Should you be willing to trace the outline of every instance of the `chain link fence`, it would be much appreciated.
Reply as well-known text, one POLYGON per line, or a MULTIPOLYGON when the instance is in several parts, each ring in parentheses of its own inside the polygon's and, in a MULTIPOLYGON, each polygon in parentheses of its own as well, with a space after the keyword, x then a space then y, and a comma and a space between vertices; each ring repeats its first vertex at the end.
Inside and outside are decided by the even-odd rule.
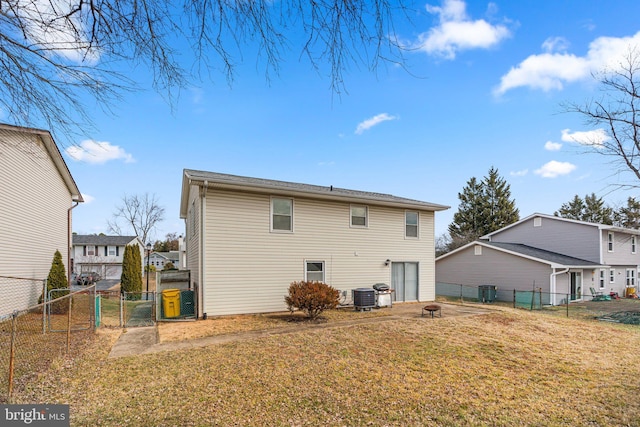
POLYGON ((22 388, 30 382, 36 380, 39 373, 47 369, 54 360, 62 356, 73 357, 80 353, 85 344, 89 341, 95 330, 95 285, 77 292, 71 292, 67 289, 50 292, 52 299, 25 309, 15 310, 0 320, 0 403, 10 403, 13 391, 22 388))
POLYGON ((22 310, 39 304, 39 299, 43 294, 45 281, 41 279, 32 279, 4 276, 0 276, 0 291, 2 295, 0 299, 0 320, 8 317, 16 310, 22 310))
POLYGON ((436 296, 442 299, 464 303, 484 303, 508 306, 515 308, 538 311, 543 313, 583 319, 598 320, 629 324, 640 324, 640 299, 620 298, 616 296, 606 300, 586 295, 577 295, 543 292, 541 288, 525 291, 510 289, 502 289, 492 285, 473 286, 447 283, 436 283, 436 296))

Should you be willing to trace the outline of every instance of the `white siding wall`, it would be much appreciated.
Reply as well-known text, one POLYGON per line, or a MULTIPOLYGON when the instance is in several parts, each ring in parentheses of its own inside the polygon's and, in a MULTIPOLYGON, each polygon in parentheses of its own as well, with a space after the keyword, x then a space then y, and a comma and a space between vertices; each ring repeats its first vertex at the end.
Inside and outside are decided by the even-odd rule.
MULTIPOLYGON (((190 276, 192 285, 197 285, 199 290, 200 295, 202 295, 202 291, 200 287, 201 280, 199 276, 200 240, 200 211, 199 188, 193 184, 189 190, 189 200, 187 216, 185 220, 185 225, 186 234, 185 238, 186 254, 186 269, 190 271, 190 276)), ((203 308, 201 299, 198 300, 199 305, 198 312, 203 313, 203 308)))
MULTIPOLYGON (((350 228, 350 203, 320 201, 298 198, 294 198, 294 233, 270 232, 270 195, 231 193, 211 190, 207 192, 206 217, 205 295, 204 310, 208 315, 281 311, 287 309, 284 300, 290 282, 304 279, 304 260, 325 262, 325 281, 337 289, 349 291, 359 287, 369 287, 378 282, 391 283, 391 266, 385 266, 385 260, 419 262, 419 300, 424 301, 435 299, 434 228, 434 212, 420 211, 420 239, 404 239, 405 210, 369 205, 368 229, 350 228)), ((194 251, 196 242, 190 236, 189 250, 194 251)))
POLYGON ((0 129, 0 247, 4 248, 3 255, 0 259, 0 275, 42 279, 47 277, 55 251, 59 249, 67 270, 68 240, 67 210, 72 206, 71 195, 58 171, 38 137, 0 129))
MULTIPOLYGON (((0 247, 4 248, 0 263, 0 276, 9 276, 43 280, 47 278, 55 251, 59 249, 67 271, 68 243, 69 238, 67 220, 68 210, 72 204, 71 195, 58 171, 41 141, 37 136, 4 130, 0 130, 0 247)), ((36 305, 42 289, 41 282, 19 281, 3 279, 0 284, 7 285, 2 288, 10 294, 1 305, 2 314, 36 305)))
POLYGON ((603 263, 610 265, 619 265, 640 264, 640 236, 636 236, 636 254, 632 253, 632 247, 631 243, 632 235, 620 232, 613 232, 614 242, 613 252, 608 252, 608 230, 602 230, 602 243, 603 263))

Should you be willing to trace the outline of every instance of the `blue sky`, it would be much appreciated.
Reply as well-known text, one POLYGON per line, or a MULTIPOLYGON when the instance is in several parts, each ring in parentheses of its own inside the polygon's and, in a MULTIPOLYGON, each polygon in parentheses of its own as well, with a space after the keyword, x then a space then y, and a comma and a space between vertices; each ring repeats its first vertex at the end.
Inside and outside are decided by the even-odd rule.
POLYGON ((579 143, 585 136, 597 141, 603 131, 586 126, 581 116, 563 113, 562 102, 582 102, 598 94, 591 73, 618 61, 631 44, 640 44, 640 4, 637 0, 599 1, 447 1, 417 2, 412 24, 399 23, 396 28, 398 39, 414 49, 405 54, 408 71, 388 63, 375 72, 353 66, 344 75, 347 93, 338 96, 330 90, 328 77, 319 73, 293 48, 278 74, 266 82, 263 67, 247 52, 230 87, 221 74, 214 83, 204 81, 184 91, 172 110, 162 96, 148 88, 149 76, 138 68, 129 73, 140 81, 142 91, 126 95, 109 116, 97 108, 92 114, 98 126, 94 138, 64 148, 64 157, 86 201, 74 210, 74 232, 83 233, 107 232, 106 223, 124 194, 155 193, 167 216, 154 235, 159 239, 169 232, 183 233, 184 222, 178 217, 182 172, 185 168, 385 193, 452 206, 449 210, 436 214, 436 235, 444 233, 458 207, 457 195, 471 177, 483 178, 493 165, 508 182, 522 218, 534 212, 551 214, 574 196, 595 193, 612 205, 621 204, 633 193, 618 191, 611 193, 609 186, 630 177, 617 176, 601 156, 586 153, 579 143))

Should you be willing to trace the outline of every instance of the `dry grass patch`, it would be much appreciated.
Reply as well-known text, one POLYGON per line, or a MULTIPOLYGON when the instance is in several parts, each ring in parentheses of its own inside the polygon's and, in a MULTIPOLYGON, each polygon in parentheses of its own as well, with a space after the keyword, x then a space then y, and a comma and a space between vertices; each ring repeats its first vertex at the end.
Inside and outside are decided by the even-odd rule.
POLYGON ((390 310, 376 310, 356 312, 353 307, 324 311, 320 318, 315 321, 311 321, 301 312, 286 312, 262 314, 218 316, 205 320, 173 322, 162 322, 157 325, 161 342, 167 342, 187 340, 212 336, 253 331, 258 331, 288 327, 293 324, 324 323, 333 323, 394 315, 390 310))
POLYGON ((640 369, 635 356, 640 346, 640 329, 634 327, 550 317, 527 312, 503 311, 480 316, 436 319, 403 319, 376 323, 312 330, 202 348, 117 359, 106 358, 115 337, 101 333, 92 351, 74 365, 56 365, 40 382, 18 399, 24 402, 70 403, 72 425, 171 426, 250 425, 254 426, 361 425, 390 426, 424 425, 445 426, 640 426, 640 369))

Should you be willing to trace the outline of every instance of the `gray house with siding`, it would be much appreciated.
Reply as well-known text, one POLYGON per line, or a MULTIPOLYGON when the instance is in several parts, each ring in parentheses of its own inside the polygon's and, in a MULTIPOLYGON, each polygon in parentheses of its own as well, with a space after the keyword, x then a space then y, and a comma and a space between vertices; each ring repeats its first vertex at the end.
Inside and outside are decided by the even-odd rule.
POLYGON ((191 279, 199 294, 199 314, 215 315, 284 311, 286 307, 284 299, 291 281, 316 280, 328 283, 350 299, 352 289, 371 286, 381 282, 390 284, 395 290, 395 301, 431 301, 435 299, 435 263, 434 228, 435 212, 445 210, 446 206, 389 195, 336 188, 255 178, 192 170, 184 170, 183 176, 180 215, 185 220, 186 230, 185 240, 187 269, 191 270, 191 279))
POLYGON ((72 262, 74 272, 78 274, 93 272, 97 273, 104 279, 120 280, 122 272, 122 264, 124 256, 124 250, 126 245, 136 245, 140 252, 142 261, 145 250, 142 242, 137 236, 124 236, 92 235, 84 235, 74 234, 73 239, 72 262))
POLYGON ((591 289, 608 294, 612 292, 624 296, 630 288, 635 289, 640 261, 638 242, 640 231, 607 225, 584 222, 536 213, 508 226, 487 235, 478 240, 439 257, 436 261, 436 282, 474 286, 489 284, 498 286, 499 297, 508 299, 509 295, 500 295, 500 291, 541 289, 545 293, 549 294, 547 302, 553 304, 561 303, 568 297, 571 302, 591 298, 591 289))

